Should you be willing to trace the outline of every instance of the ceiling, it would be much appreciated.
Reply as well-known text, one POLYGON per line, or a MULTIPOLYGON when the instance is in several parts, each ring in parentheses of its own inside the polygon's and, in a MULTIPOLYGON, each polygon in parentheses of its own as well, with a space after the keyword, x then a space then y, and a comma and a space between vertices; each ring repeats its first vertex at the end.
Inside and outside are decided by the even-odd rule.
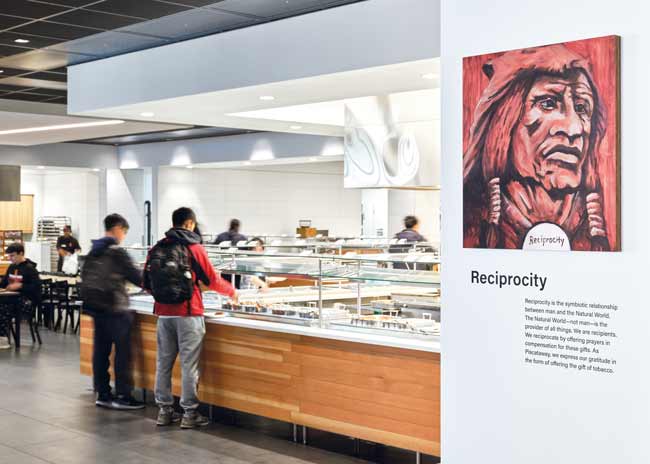
POLYGON ((64 106, 50 103, 22 102, 11 100, 0 100, 0 145, 27 146, 62 142, 87 138, 114 136, 127 133, 144 133, 156 131, 167 131, 175 129, 180 129, 184 126, 132 121, 114 121, 91 118, 68 116, 64 106), (35 128, 40 130, 29 132, 21 132, 27 129, 33 130, 35 128), (9 131, 18 131, 18 133, 6 133, 9 131), (60 128, 52 130, 56 125, 60 128), (79 126, 80 124, 93 126, 79 126), (47 128, 51 130, 42 130, 47 128))
MULTIPOLYGON (((255 131, 292 132, 331 136, 342 136, 344 132, 344 105, 367 97, 382 96, 403 92, 439 89, 440 58, 434 58, 363 69, 213 92, 195 94, 85 112, 84 115, 108 118, 133 119, 143 119, 142 114, 150 113, 149 121, 204 126, 231 127, 255 131), (262 100, 263 96, 273 97, 273 100, 262 100)), ((435 119, 438 114, 438 108, 434 106, 428 109, 435 119)))
POLYGON ((160 130, 144 133, 123 136, 109 137, 81 140, 78 142, 102 145, 112 145, 117 146, 170 141, 174 141, 212 137, 219 137, 237 135, 254 132, 250 130, 243 130, 230 128, 212 127, 192 127, 173 130, 160 130))
POLYGON ((364 0, 101 0, 3 0, 0 9, 0 99, 65 104, 67 100, 67 66, 207 35, 262 23, 364 0))

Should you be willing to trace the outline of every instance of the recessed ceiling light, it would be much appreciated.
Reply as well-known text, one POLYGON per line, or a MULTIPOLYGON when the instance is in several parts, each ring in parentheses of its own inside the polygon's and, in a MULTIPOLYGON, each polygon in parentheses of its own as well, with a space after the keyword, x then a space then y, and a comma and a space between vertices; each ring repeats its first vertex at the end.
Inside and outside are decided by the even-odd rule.
POLYGON ((275 97, 270 95, 264 95, 259 97, 259 99, 263 101, 271 101, 275 99, 275 97))
POLYGON ((243 164, 244 165, 248 166, 253 164, 249 161, 244 161, 243 164))
POLYGON ((98 172, 101 170, 99 168, 95 168, 91 170, 94 172, 98 172))
POLYGON ((428 80, 432 80, 436 78, 436 74, 434 73, 426 73, 421 76, 424 79, 428 80))
POLYGON ((99 121, 83 123, 79 123, 59 125, 44 126, 0 131, 0 135, 8 135, 55 130, 75 129, 80 128, 102 126, 121 124, 125 122, 122 120, 107 120, 103 121, 99 121))
POLYGON ((192 165, 186 165, 185 167, 188 169, 193 169, 194 166, 192 165))
POLYGON ((37 169, 45 169, 45 166, 37 166, 37 169))
POLYGON ((18 38, 14 40, 15 43, 24 44, 26 44, 30 42, 30 40, 22 38, 18 38))
POLYGON ((302 129, 302 126, 300 125, 291 125, 290 128, 292 130, 298 130, 302 129))
POLYGON ((4 70, 0 69, 0 74, 5 72, 4 71, 4 70))
POLYGON ((310 157, 309 160, 310 162, 314 162, 318 160, 317 159, 316 157, 310 157))
POLYGON ((143 112, 139 114, 141 117, 145 117, 149 118, 154 116, 156 114, 152 112, 143 112))

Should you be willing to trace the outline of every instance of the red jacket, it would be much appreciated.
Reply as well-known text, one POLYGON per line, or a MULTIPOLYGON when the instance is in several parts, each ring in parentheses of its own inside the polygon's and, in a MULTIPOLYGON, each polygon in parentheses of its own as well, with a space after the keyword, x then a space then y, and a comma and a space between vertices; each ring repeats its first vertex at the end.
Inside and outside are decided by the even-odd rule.
POLYGON ((193 268, 192 275, 195 285, 189 308, 187 302, 176 304, 166 304, 155 302, 154 307, 154 313, 160 316, 203 316, 204 312, 204 308, 201 290, 196 282, 199 281, 212 290, 229 297, 233 297, 235 293, 234 287, 227 281, 217 274, 209 260, 206 250, 200 243, 200 239, 197 234, 183 229, 170 229, 166 234, 167 238, 181 241, 186 245, 192 254, 195 261, 203 272, 204 275, 197 276, 193 268))

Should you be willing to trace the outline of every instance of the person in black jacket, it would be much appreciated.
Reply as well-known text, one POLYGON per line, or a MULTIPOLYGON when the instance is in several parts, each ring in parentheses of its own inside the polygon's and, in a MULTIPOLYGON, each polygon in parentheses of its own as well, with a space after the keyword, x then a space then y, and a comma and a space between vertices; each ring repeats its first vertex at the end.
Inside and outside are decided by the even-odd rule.
POLYGON ((144 405, 133 398, 131 394, 132 389, 130 368, 131 332, 133 313, 127 309, 129 304, 126 283, 130 282, 138 286, 142 286, 142 273, 135 265, 126 251, 118 246, 128 234, 129 225, 126 219, 118 214, 110 214, 104 219, 105 237, 92 241, 92 248, 85 260, 81 276, 81 291, 84 312, 94 318, 94 336, 93 369, 94 382, 97 393, 96 406, 124 410, 143 409, 144 405), (114 365, 116 393, 115 398, 111 392, 109 371, 111 347, 115 345, 114 365))
POLYGON ((34 304, 38 304, 41 299, 41 287, 39 274, 36 264, 24 256, 24 246, 19 243, 13 243, 7 247, 6 252, 12 264, 8 267, 7 271, 0 284, 0 287, 4 288, 10 291, 16 291, 20 293, 23 298, 34 304))
POLYGON ((219 244, 225 241, 230 241, 232 246, 236 246, 238 242, 247 240, 246 236, 240 233, 241 223, 239 219, 232 219, 229 226, 229 230, 221 233, 218 235, 213 244, 219 244))

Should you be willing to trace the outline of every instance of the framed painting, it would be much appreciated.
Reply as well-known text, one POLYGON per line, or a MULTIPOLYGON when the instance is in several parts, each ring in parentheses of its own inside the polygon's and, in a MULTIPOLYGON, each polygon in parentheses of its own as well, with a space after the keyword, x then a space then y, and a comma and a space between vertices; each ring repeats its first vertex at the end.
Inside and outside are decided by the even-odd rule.
POLYGON ((620 186, 620 36, 608 36, 463 58, 463 242, 465 248, 584 251, 621 251, 620 186))

